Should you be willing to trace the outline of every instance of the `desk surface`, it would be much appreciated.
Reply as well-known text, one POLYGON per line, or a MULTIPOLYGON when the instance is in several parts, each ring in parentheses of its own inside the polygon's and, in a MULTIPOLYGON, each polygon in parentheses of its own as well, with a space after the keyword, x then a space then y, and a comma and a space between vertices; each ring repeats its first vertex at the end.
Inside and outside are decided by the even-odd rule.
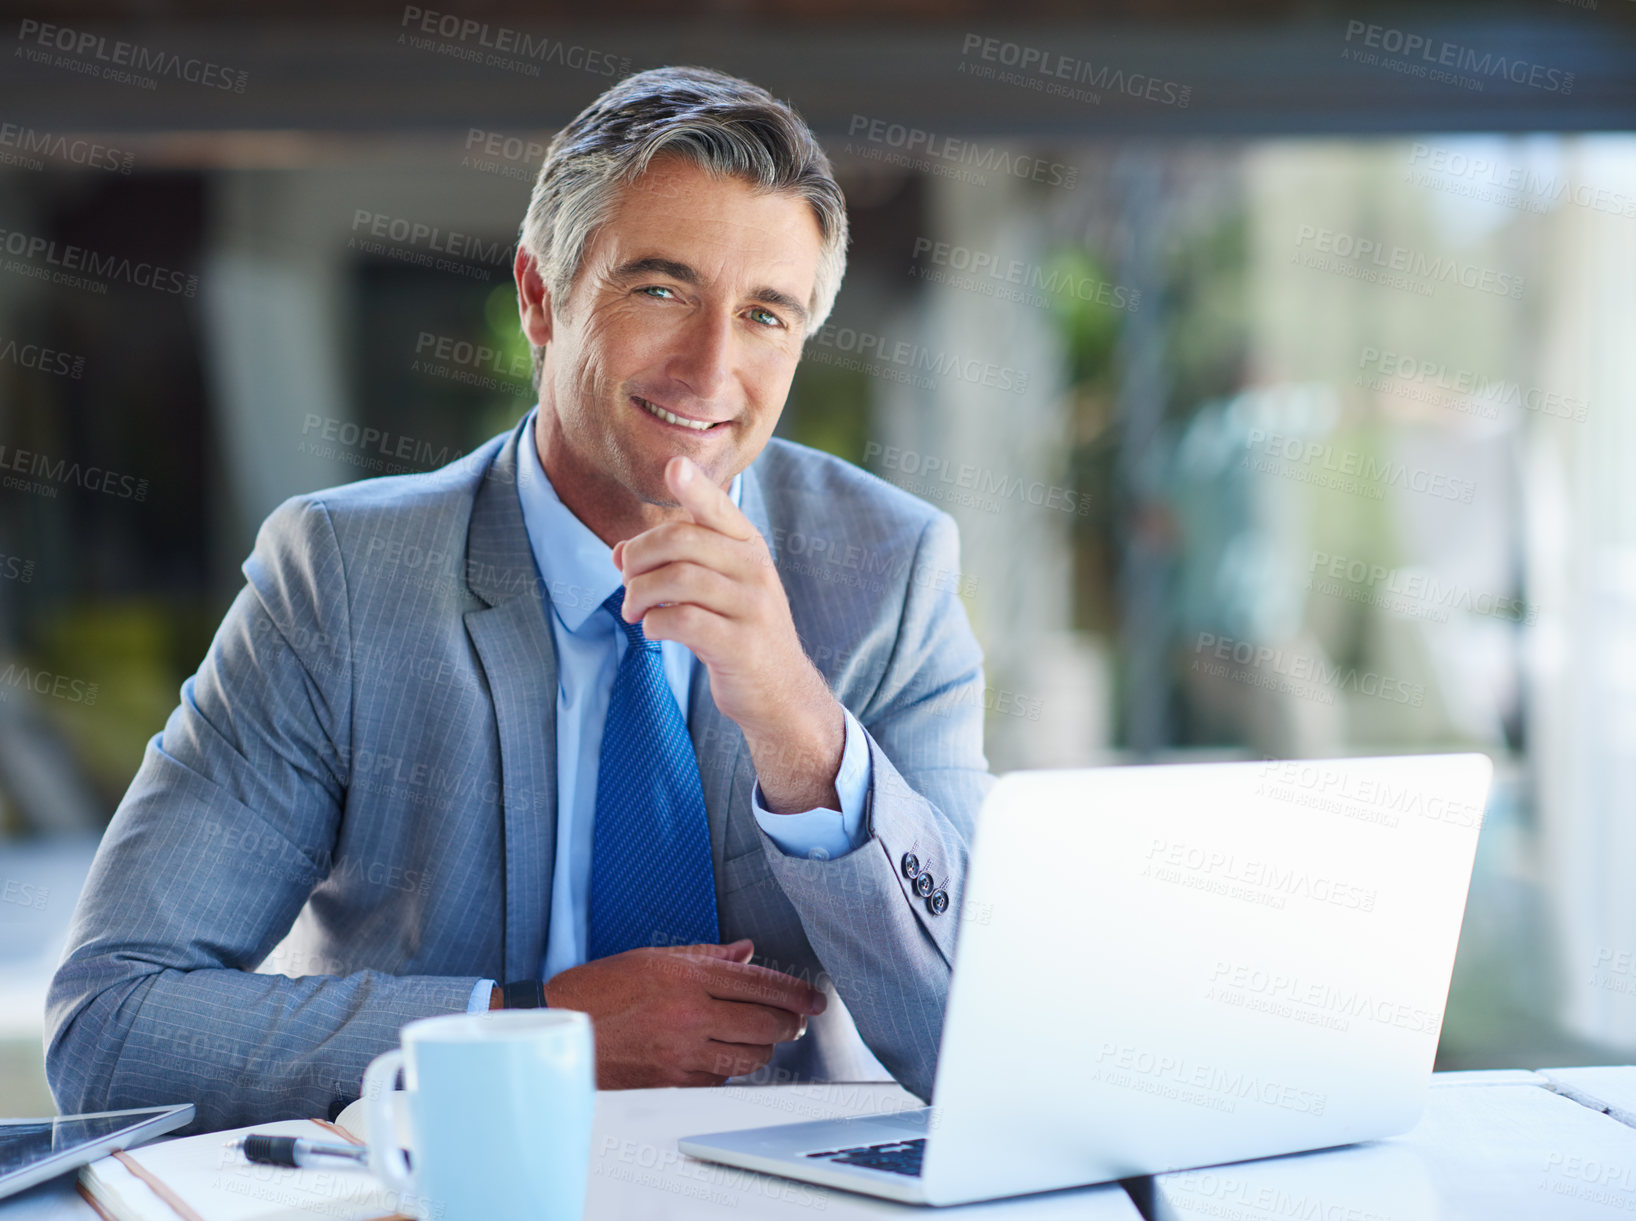
POLYGON ((1636 1207, 1636 1130, 1552 1090, 1549 1074, 1438 1074, 1420 1125, 1402 1137, 1333 1150, 1160 1176, 1156 1189, 1167 1205, 1166 1221, 1283 1221, 1291 1217, 1335 1217, 1367 1221, 1588 1221, 1630 1216, 1636 1207))
POLYGON ((1545 1069, 1541 1074, 1555 1091, 1593 1109, 1605 1112, 1625 1125, 1636 1126, 1636 1066, 1545 1069))
MULTIPOLYGON (((1368 1221, 1571 1221, 1632 1216, 1636 1209, 1636 1130, 1590 1099, 1636 1105, 1636 1068, 1437 1074, 1423 1123, 1401 1138, 1343 1149, 1162 1176, 1156 1182, 1155 1215, 1169 1221, 1280 1221, 1293 1216, 1342 1217, 1368 1221)), ((935 1213, 698 1161, 676 1153, 677 1139, 693 1133, 882 1111, 919 1104, 895 1085, 871 1083, 606 1092, 598 1095, 587 1217, 591 1221, 665 1221, 709 1217, 811 1217, 816 1208, 829 1218, 929 1215, 1048 1221, 1069 1217, 1091 1221, 1138 1221, 1140 1215, 1122 1188, 1106 1186, 944 1210, 935 1213)), ((68 1179, 44 1186, 0 1204, 0 1221, 96 1221, 68 1179)))

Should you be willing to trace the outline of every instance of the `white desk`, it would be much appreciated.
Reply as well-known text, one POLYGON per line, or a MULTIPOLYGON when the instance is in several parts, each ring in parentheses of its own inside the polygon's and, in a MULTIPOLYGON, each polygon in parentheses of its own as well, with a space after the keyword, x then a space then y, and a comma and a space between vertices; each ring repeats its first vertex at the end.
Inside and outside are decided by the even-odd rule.
POLYGON ((1157 1183, 1163 1221, 1280 1221, 1292 1217, 1345 1218, 1352 1221, 1610 1221, 1636 1211, 1636 1130, 1551 1090, 1549 1074, 1437 1074, 1421 1124, 1403 1137, 1333 1150, 1160 1176, 1157 1183))
POLYGON ((1551 1089, 1593 1109, 1604 1112, 1625 1125, 1636 1126, 1636 1066, 1544 1069, 1541 1073, 1551 1089))
MULTIPOLYGON (((1636 1081, 1636 1069, 1437 1074, 1424 1122, 1402 1138, 1343 1149, 1164 1176, 1157 1180, 1157 1214, 1168 1221, 1278 1221, 1307 1216, 1348 1221, 1577 1221, 1581 1218, 1630 1218, 1636 1210, 1636 1129, 1561 1092, 1560 1078, 1603 1098, 1636 1081)), ((703 1162, 677 1154, 676 1140, 693 1133, 881 1111, 918 1104, 894 1084, 869 1084, 611 1092, 598 1095, 587 1216, 592 1221, 689 1221, 696 1218, 947 1216, 1035 1221, 1138 1221, 1139 1213, 1118 1185, 929 1212, 703 1162)), ((73 1193, 71 1181, 59 1181, 0 1204, 0 1221, 95 1221, 95 1214, 73 1193)))
MULTIPOLYGON (((925 1210, 692 1159, 676 1152, 677 1139, 690 1134, 918 1107, 919 1101, 894 1084, 727 1087, 717 1090, 660 1090, 599 1094, 587 1210, 588 1221, 667 1221, 727 1217, 837 1218, 928 1217, 925 1210)), ((1107 1185, 1001 1202, 938 1210, 937 1216, 1028 1221, 1140 1221, 1140 1216, 1121 1187, 1107 1185)))
MULTIPOLYGON (((597 1097, 586 1221, 691 1221, 698 1218, 825 1218, 927 1217, 925 1210, 700 1161, 677 1153, 679 1138, 698 1133, 919 1107, 919 1101, 892 1083, 869 1083, 600 1092, 597 1097)), ((938 1216, 1034 1221, 1142 1221, 1121 1187, 1107 1185, 940 1211, 938 1216)), ((0 1221, 97 1221, 96 1215, 74 1191, 72 1178, 51 1183, 0 1205, 0 1221)))

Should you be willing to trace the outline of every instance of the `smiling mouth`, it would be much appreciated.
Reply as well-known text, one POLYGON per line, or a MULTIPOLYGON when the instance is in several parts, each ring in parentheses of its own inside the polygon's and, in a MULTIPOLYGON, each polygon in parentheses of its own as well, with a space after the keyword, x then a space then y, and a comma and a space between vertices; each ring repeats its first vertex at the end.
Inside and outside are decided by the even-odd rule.
POLYGON ((691 419, 677 415, 638 396, 632 394, 633 401, 644 410, 662 421, 698 432, 708 431, 723 424, 728 421, 717 421, 711 422, 691 419))

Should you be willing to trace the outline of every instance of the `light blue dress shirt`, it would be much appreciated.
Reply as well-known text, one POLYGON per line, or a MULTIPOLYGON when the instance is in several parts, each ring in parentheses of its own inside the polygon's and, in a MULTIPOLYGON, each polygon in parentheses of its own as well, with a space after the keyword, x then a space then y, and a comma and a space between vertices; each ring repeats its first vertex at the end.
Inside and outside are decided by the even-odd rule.
MULTIPOLYGON (((545 980, 586 960, 591 849, 601 741, 615 676, 629 641, 601 604, 622 584, 609 548, 561 502, 542 467, 534 440, 537 409, 529 415, 518 460, 518 493, 531 549, 549 596, 549 618, 558 671, 556 714, 557 800, 556 846, 548 936, 540 977, 545 980)), ((845 746, 835 785, 842 810, 822 808, 787 815, 766 811, 758 782, 752 792, 753 813, 762 829, 786 855, 839 857, 860 846, 866 838, 863 815, 872 772, 863 730, 850 711, 845 711, 845 746)), ((685 644, 668 640, 659 642, 666 678, 686 718, 693 668, 700 664, 685 644)), ((487 1010, 494 981, 483 980, 473 989, 468 1011, 487 1010)), ((741 501, 742 475, 735 477, 728 491, 735 506, 741 501)))

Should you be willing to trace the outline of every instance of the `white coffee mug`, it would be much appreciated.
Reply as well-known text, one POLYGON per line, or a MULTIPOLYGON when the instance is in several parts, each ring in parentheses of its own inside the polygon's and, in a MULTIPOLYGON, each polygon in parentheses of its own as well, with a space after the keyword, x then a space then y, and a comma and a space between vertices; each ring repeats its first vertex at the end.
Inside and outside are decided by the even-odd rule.
POLYGON ((587 1014, 565 1010, 499 1010, 485 1013, 447 1015, 409 1022, 401 1030, 402 1048, 383 1053, 370 1064, 362 1081, 369 1126, 369 1166, 424 1221, 534 1221, 539 1218, 580 1221, 587 1188, 595 1092, 595 1059, 591 1024, 587 1014), (403 1068, 415 1162, 412 1173, 398 1146, 392 1102, 394 1080, 403 1068))

